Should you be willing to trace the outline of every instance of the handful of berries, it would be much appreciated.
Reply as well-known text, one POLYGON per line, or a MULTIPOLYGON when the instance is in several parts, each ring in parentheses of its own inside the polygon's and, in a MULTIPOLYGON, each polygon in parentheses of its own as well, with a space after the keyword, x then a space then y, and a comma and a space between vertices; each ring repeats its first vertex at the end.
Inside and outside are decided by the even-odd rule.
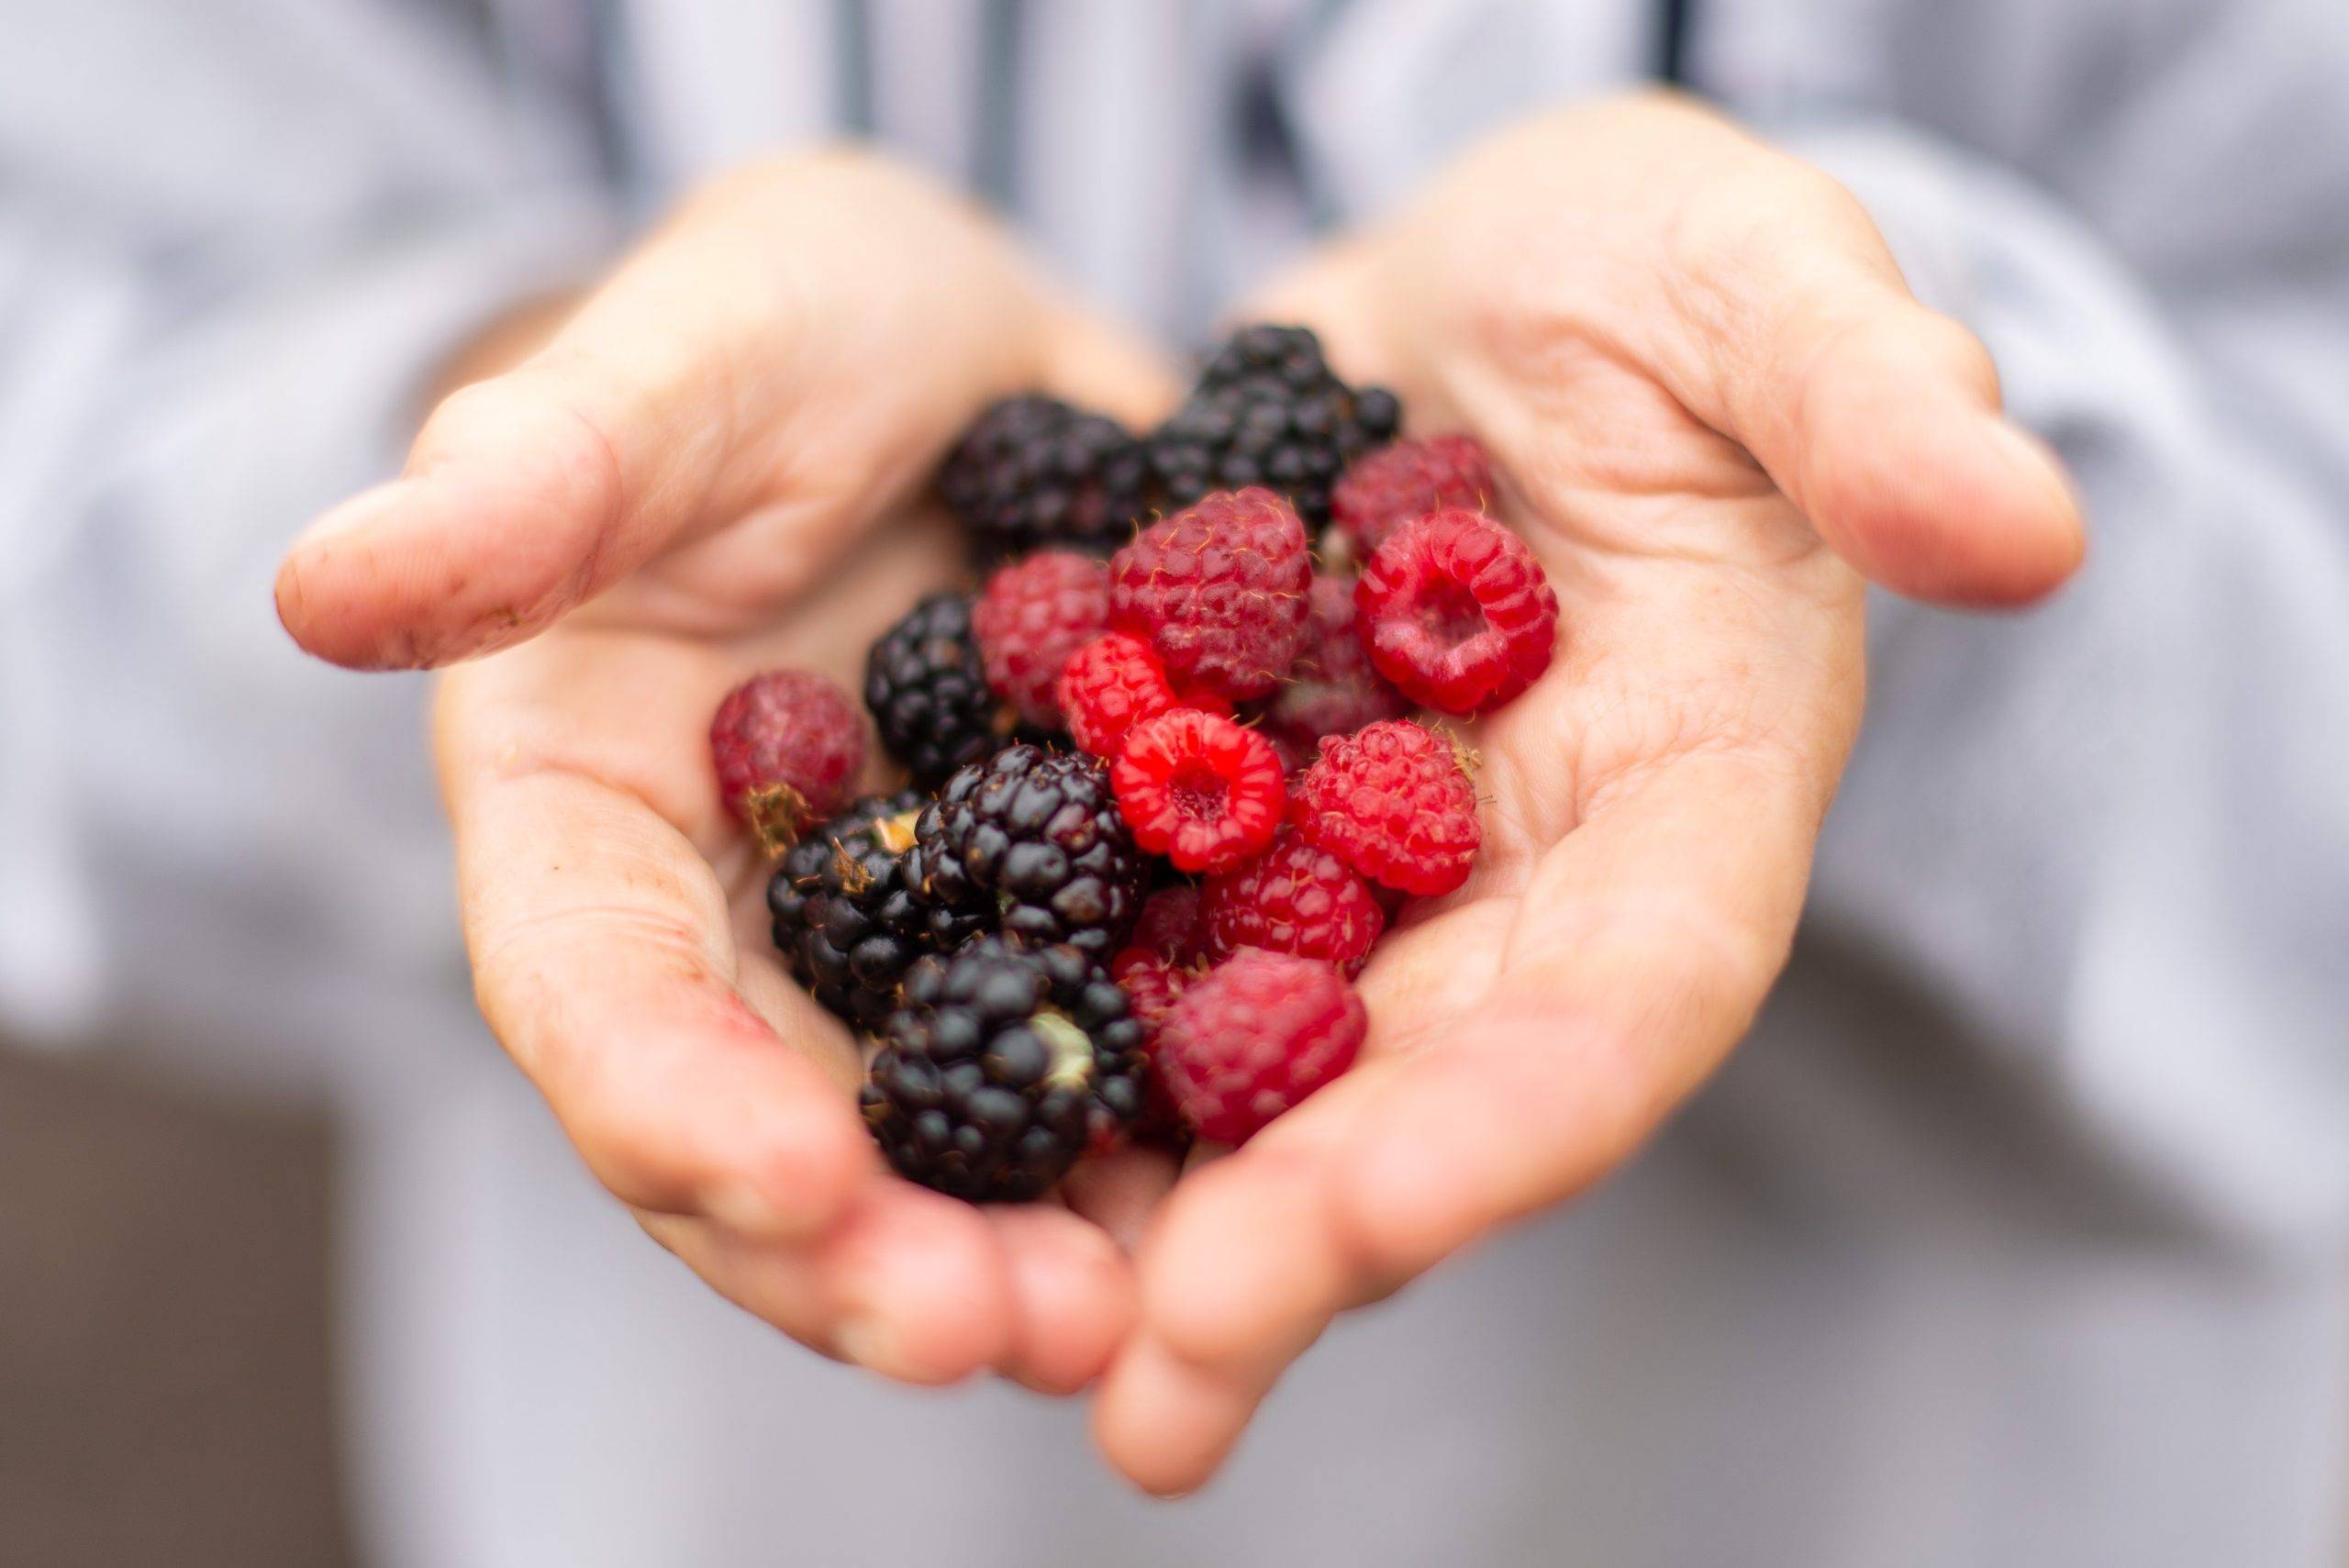
POLYGON ((1007 399, 981 415, 946 462, 938 483, 991 573, 977 594, 927 596, 872 647, 863 697, 884 744, 918 787, 850 803, 843 796, 863 762, 864 729, 844 693, 805 671, 769 671, 729 694, 712 728, 727 803, 780 858, 768 890, 775 942, 803 984, 874 1046, 861 1102, 876 1140, 902 1174, 974 1202, 1041 1196, 1084 1155, 1130 1137, 1239 1142, 1348 1069, 1368 1023, 1351 983, 1404 900, 1452 893, 1470 876, 1482 838, 1467 752, 1414 711, 1474 716, 1510 700, 1547 669, 1556 639, 1557 599, 1528 547, 1486 513, 1496 490, 1483 450, 1465 435, 1397 441, 1397 400, 1334 376, 1308 329, 1254 326, 1220 349, 1181 408, 1148 437, 1040 395, 1007 399))

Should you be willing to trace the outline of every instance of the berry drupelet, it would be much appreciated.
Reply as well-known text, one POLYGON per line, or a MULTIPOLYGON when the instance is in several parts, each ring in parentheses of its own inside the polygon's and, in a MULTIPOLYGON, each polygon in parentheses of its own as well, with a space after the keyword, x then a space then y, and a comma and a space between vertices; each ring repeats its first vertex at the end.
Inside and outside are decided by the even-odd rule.
POLYGON ((1131 1126, 1144 1104, 1146 1065, 1140 1027, 1129 1013, 1126 996, 1097 962, 1066 945, 1031 948, 1002 936, 986 936, 915 963, 906 979, 903 1006, 888 1017, 860 1097, 866 1120, 892 1165, 908 1179, 970 1201, 1022 1201, 1041 1196, 1087 1149, 1111 1143, 1131 1126))
POLYGON ((978 558, 988 562, 1042 548, 1066 548, 1103 556, 1128 539, 1152 498, 1150 468, 1142 443, 1116 420, 1041 395, 1030 394, 1003 399, 985 409, 950 454, 940 473, 939 491, 965 528, 978 558))
POLYGON ((933 905, 932 922, 941 929, 974 917, 1037 946, 1066 942, 1104 962, 1124 943, 1140 909, 1149 868, 1115 802, 1106 765, 1095 758, 1020 742, 957 772, 919 818, 907 872, 911 885, 933 905))
POLYGON ((1391 393, 1378 387, 1353 388, 1330 371, 1316 334, 1302 327, 1256 326, 1240 330, 1212 357, 1189 397, 1148 439, 1150 462, 1170 506, 1186 506, 1213 491, 1264 485, 1288 496, 1305 519, 1316 528, 1329 521, 1331 488, 1355 458, 1393 439, 1400 425, 1400 405, 1391 393))
POLYGON ((990 689, 972 627, 972 601, 964 595, 941 591, 923 598, 874 643, 868 654, 864 697, 885 749, 909 770, 918 784, 934 786, 963 765, 984 758, 1008 742, 1018 726, 1017 710, 990 689))

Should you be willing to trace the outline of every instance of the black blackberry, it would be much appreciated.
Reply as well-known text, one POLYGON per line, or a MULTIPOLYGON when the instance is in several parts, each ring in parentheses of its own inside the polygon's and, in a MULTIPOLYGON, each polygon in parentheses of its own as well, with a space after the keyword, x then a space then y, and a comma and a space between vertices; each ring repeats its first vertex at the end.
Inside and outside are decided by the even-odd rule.
POLYGON ((924 785, 934 786, 963 764, 984 758, 1007 742, 1016 727, 1016 711, 989 689, 972 629, 970 597, 955 592, 939 592, 923 598, 874 643, 868 655, 863 695, 884 745, 924 785))
POLYGON ((1000 399, 983 412, 946 459, 939 476, 940 492, 967 529, 974 551, 985 562, 1049 547, 1068 548, 1105 555, 1127 541, 1148 506, 1151 471, 1141 441, 1116 420, 1039 394, 1000 399))
POLYGON ((1147 440, 1151 463, 1171 506, 1186 506, 1209 492, 1262 484, 1287 495, 1309 526, 1327 523, 1330 491, 1346 467, 1359 456, 1393 439, 1400 427, 1400 403, 1383 387, 1351 388, 1328 368, 1317 336, 1302 327, 1254 326, 1236 333, 1212 357, 1188 398, 1147 440))
POLYGON ((1143 1105, 1145 1063, 1140 1026, 1129 1014, 1125 995, 1096 962, 1066 944, 1032 949, 1007 937, 985 935, 946 955, 927 955, 907 971, 902 1006, 889 1015, 860 1098, 867 1122, 895 1169, 914 1181, 970 1201, 1027 1200, 1043 1195, 1090 1145, 1113 1139, 1133 1124, 1143 1105))
POLYGON ((908 964, 932 949, 933 934, 955 940, 972 933, 977 922, 938 921, 904 878, 905 856, 926 796, 913 790, 858 801, 788 850, 767 885, 774 940, 795 975, 823 1006, 856 1029, 874 1028, 896 1003, 898 985, 908 964))
POLYGON ((1121 946, 1138 913, 1148 864, 1118 809, 1105 765, 1093 757, 1021 743, 956 773, 919 818, 906 875, 933 906, 932 922, 941 937, 947 923, 966 916, 984 918, 1036 947, 1066 942, 1102 961, 1121 946))

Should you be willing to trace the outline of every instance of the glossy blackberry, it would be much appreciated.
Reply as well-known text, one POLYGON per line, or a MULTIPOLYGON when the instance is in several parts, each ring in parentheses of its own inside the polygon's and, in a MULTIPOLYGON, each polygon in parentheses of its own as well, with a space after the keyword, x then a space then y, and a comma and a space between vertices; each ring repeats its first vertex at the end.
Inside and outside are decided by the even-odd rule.
POLYGON ((1038 394, 1004 398, 984 411, 950 454, 940 473, 939 491, 967 530, 974 550, 984 562, 1046 548, 1069 548, 1104 555, 1128 539, 1150 502, 1151 473, 1142 443, 1116 420, 1038 394))
POLYGON ((909 884, 932 904, 934 926, 975 916, 1035 946, 1067 942, 1103 961, 1123 944, 1138 913, 1148 868, 1115 802, 1107 767, 1096 758, 1021 743, 958 771, 920 817, 907 866, 909 884))
POLYGON ((1288 496, 1308 526, 1329 522, 1330 492, 1347 466, 1359 456, 1393 439, 1400 425, 1400 405, 1391 393, 1378 387, 1351 388, 1329 369, 1315 334, 1300 327, 1255 326, 1241 330, 1213 356, 1186 402, 1148 438, 1150 461, 1170 508, 1188 506, 1212 491, 1263 485, 1288 496))
POLYGON ((1009 740, 1017 723, 1015 711, 990 690, 972 628, 970 597, 954 592, 940 592, 923 598, 872 645, 868 657, 863 696, 885 749, 912 773, 918 784, 934 786, 963 765, 983 758, 1009 740))
POLYGON ((926 796, 912 790, 860 800, 796 844, 785 856, 767 886, 774 940, 795 975, 824 1006, 855 1028, 874 1028, 896 1003, 898 986, 908 965, 931 949, 932 934, 957 935, 952 921, 933 928, 927 906, 904 879, 905 856, 926 796))
POLYGON ((1041 1196, 1089 1147, 1112 1142, 1132 1125, 1143 1106, 1146 1070, 1141 1027, 1129 1014, 1126 996, 1097 962, 1066 944, 1032 949, 1003 936, 973 939, 951 954, 921 958, 907 973, 903 1006, 888 1016, 860 1099, 867 1122, 893 1167, 911 1180, 970 1201, 1019 1201, 1041 1196))

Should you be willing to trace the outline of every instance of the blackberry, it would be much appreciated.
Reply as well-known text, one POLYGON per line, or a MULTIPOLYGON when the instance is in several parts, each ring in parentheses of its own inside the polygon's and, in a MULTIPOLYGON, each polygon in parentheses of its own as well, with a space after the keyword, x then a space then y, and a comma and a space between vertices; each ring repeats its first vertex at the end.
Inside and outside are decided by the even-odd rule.
POLYGON ((932 904, 933 936, 941 947, 952 921, 979 917, 1035 946, 1067 942, 1103 961, 1122 944, 1139 911, 1148 866, 1118 807, 1106 765, 1095 758, 1020 743, 958 771, 920 817, 906 871, 910 884, 932 904))
POLYGON ((1132 1125, 1143 1106, 1146 1067, 1140 1026, 1129 1014, 1126 996, 1096 961, 1066 945, 1030 948, 1004 936, 983 936, 948 954, 924 957, 906 975, 904 1006, 889 1015, 860 1098, 868 1125, 895 1169, 911 1180, 969 1201, 1019 1201, 1041 1196, 1088 1147, 1108 1143, 1132 1125))
POLYGON ((940 492, 966 529, 974 551, 984 563, 1048 547, 1069 548, 1104 555, 1125 541, 1150 503, 1150 467, 1141 442, 1116 420, 1039 394, 1003 398, 984 411, 947 458, 939 476, 940 492))
POLYGON ((1008 741, 1017 723, 1016 712, 990 690, 971 625, 972 602, 967 595, 949 591, 925 596, 873 644, 868 655, 863 695, 885 747, 923 784, 934 786, 963 765, 985 757, 1008 741))
POLYGON ((933 935, 960 940, 976 923, 931 922, 931 913, 904 877, 905 856, 926 796, 913 790, 860 800, 786 851, 766 890, 774 940, 795 976, 827 1008, 856 1029, 874 1028, 896 1003, 898 985, 907 966, 932 948, 933 935))
POLYGON ((1308 525, 1318 528, 1330 519, 1330 492, 1347 466, 1361 455, 1393 439, 1400 426, 1400 405, 1392 393, 1377 387, 1351 388, 1329 369, 1316 334, 1302 327, 1255 326, 1240 330, 1213 356, 1187 400, 1148 439, 1149 459, 1171 508, 1188 506, 1210 492, 1264 485, 1287 496, 1308 525))

